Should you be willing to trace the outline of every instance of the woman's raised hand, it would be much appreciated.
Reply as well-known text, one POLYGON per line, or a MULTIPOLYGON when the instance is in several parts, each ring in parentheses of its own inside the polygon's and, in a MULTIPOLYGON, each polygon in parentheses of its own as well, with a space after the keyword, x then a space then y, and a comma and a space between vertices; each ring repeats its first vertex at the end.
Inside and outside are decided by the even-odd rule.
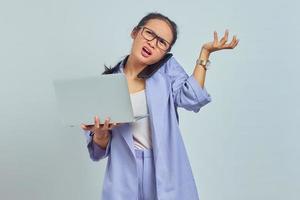
POLYGON ((234 35, 232 41, 230 43, 226 44, 226 43, 228 40, 228 35, 229 33, 227 29, 226 28, 225 35, 220 39, 222 40, 218 41, 218 36, 216 31, 214 31, 214 41, 206 43, 201 47, 207 51, 207 52, 211 53, 215 51, 218 51, 224 49, 234 49, 237 45, 239 41, 240 40, 236 38, 236 35, 234 35))

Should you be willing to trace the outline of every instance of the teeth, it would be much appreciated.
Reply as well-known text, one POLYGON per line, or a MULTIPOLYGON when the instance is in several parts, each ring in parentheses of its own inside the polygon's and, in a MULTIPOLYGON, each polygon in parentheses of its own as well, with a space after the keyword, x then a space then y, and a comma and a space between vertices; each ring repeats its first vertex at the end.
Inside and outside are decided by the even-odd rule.
POLYGON ((149 54, 152 54, 144 47, 143 49, 149 54))

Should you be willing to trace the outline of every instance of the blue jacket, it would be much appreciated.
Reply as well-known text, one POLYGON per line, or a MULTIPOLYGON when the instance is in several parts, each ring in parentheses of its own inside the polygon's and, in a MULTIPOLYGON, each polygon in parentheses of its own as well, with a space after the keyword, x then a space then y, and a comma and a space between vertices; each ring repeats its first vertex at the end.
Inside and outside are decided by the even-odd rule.
MULTIPOLYGON (((192 74, 189 76, 173 56, 169 60, 162 65, 152 76, 146 79, 145 88, 148 109, 150 116, 150 124, 152 139, 156 177, 157 200, 199 200, 196 185, 179 127, 179 123, 177 107, 181 107, 187 110, 199 113, 199 109, 211 101, 211 97, 207 92, 204 86, 203 89, 192 74)), ((103 185, 102 200, 136 200, 138 196, 138 184, 136 163, 135 159, 133 138, 130 129, 130 123, 124 123, 114 128, 106 150, 104 150, 92 142, 92 137, 86 131, 87 146, 90 157, 93 161, 98 161, 104 158, 108 158, 103 185)), ((113 73, 123 73, 124 63, 123 59, 117 71, 113 73)))

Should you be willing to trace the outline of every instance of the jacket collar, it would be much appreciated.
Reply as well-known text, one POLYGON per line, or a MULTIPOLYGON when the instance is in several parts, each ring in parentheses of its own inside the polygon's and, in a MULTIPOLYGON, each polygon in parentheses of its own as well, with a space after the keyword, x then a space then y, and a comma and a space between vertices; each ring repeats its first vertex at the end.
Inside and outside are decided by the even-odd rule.
MULTIPOLYGON (((151 76, 155 74, 155 72, 159 70, 159 68, 169 60, 173 55, 172 53, 167 53, 162 59, 157 62, 153 64, 149 65, 142 70, 137 76, 138 76, 138 78, 146 79, 151 77, 151 76)), ((122 73, 124 73, 124 68, 129 57, 129 55, 127 55, 120 63, 119 61, 118 67, 118 71, 122 73)))
POLYGON ((122 60, 119 64, 118 66, 119 70, 118 68, 119 72, 124 73, 124 68, 126 64, 129 57, 129 55, 127 55, 127 57, 126 55, 124 59, 122 59, 122 60))

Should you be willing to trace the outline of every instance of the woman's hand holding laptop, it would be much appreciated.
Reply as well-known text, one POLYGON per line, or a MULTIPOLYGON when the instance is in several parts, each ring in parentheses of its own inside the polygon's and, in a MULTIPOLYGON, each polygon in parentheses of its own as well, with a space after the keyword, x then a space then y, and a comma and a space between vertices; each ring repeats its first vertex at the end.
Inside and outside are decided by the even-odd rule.
POLYGON ((94 117, 95 124, 93 125, 89 125, 81 124, 81 128, 86 131, 90 131, 94 133, 93 137, 93 141, 101 147, 101 148, 106 149, 109 140, 110 134, 110 130, 115 127, 122 123, 109 123, 110 119, 107 117, 104 124, 102 126, 100 123, 99 117, 97 116, 94 117))

